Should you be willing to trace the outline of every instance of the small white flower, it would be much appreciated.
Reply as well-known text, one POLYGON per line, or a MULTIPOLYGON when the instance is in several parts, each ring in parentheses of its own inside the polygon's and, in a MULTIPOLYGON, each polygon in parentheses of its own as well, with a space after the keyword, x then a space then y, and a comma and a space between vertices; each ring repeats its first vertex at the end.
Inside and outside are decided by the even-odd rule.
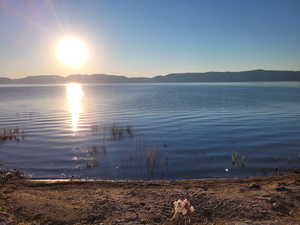
POLYGON ((195 211, 195 210, 193 206, 191 206, 190 209, 191 213, 195 211))

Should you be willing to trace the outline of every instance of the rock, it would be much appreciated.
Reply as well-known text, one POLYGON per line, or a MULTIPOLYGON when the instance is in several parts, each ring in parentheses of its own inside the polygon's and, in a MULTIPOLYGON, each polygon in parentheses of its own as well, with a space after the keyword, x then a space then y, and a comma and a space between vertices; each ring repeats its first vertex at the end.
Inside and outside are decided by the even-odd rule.
POLYGON ((13 223, 12 218, 11 220, 11 215, 7 214, 9 213, 3 212, 0 211, 0 225, 9 225, 13 223))
POLYGON ((244 193, 246 190, 243 188, 242 187, 239 191, 242 193, 244 193))
POLYGON ((261 186, 256 184, 253 184, 248 187, 250 190, 260 190, 261 188, 261 186))
POLYGON ((272 205, 272 210, 276 211, 284 215, 289 215, 292 207, 293 207, 292 205, 286 202, 282 201, 275 201, 272 205))
POLYGON ((159 223, 161 222, 161 219, 162 218, 156 217, 152 219, 154 221, 152 222, 159 223))
POLYGON ((276 188, 276 191, 282 192, 285 191, 289 191, 289 189, 285 187, 280 187, 276 188))

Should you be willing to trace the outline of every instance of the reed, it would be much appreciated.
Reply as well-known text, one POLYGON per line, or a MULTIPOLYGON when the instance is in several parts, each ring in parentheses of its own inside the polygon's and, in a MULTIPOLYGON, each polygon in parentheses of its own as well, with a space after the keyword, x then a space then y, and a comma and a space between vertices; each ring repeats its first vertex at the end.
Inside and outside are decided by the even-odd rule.
POLYGON ((0 142, 11 141, 16 141, 18 142, 25 139, 25 137, 24 130, 21 129, 17 127, 18 128, 4 128, 0 129, 0 142))
POLYGON ((94 168, 98 166, 99 166, 100 160, 101 160, 105 157, 106 153, 106 146, 100 146, 92 145, 94 146, 89 146, 86 151, 87 157, 83 158, 82 158, 85 162, 85 167, 88 168, 94 168))
POLYGON ((245 166, 246 158, 247 160, 246 156, 241 155, 237 152, 233 152, 231 156, 231 159, 232 163, 234 166, 243 167, 245 166))
POLYGON ((124 126, 126 125, 121 125, 114 123, 113 124, 108 126, 92 125, 91 127, 91 131, 95 134, 99 136, 101 138, 102 142, 105 142, 105 140, 113 141, 117 141, 122 139, 126 137, 134 137, 134 134, 133 129, 130 125, 124 126))
POLYGON ((154 175, 155 169, 158 169, 160 164, 160 150, 159 146, 151 146, 146 148, 146 165, 148 173, 152 176, 154 175))
POLYGON ((131 126, 122 126, 114 124, 113 124, 110 129, 111 129, 111 136, 112 140, 119 140, 127 136, 128 137, 133 137, 133 133, 132 128, 131 126))
POLYGON ((107 149, 112 142, 117 142, 125 140, 126 138, 130 138, 134 144, 132 149, 125 158, 125 160, 120 161, 120 164, 116 168, 120 171, 126 168, 133 168, 137 164, 142 167, 137 171, 137 176, 150 177, 159 176, 164 177, 166 173, 169 166, 169 161, 167 156, 166 158, 160 148, 165 148, 169 147, 165 144, 161 145, 147 145, 144 140, 144 135, 135 131, 132 126, 128 125, 114 123, 108 126, 92 125, 91 128, 92 134, 99 138, 99 145, 93 147, 87 150, 87 154, 88 152, 87 158, 93 156, 96 160, 85 160, 85 168, 91 168, 99 166, 99 160, 103 158, 106 153, 106 152, 110 152, 107 149), (103 156, 99 155, 100 153, 104 155, 103 156), (97 151, 97 158, 95 155, 97 151), (140 173, 146 173, 143 175, 140 173))

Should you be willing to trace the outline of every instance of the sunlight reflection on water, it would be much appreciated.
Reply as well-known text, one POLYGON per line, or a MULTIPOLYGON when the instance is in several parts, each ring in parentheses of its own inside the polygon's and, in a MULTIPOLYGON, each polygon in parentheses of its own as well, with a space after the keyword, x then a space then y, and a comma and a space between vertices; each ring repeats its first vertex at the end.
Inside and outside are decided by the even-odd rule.
POLYGON ((271 175, 279 171, 283 172, 290 168, 299 168, 300 163, 298 155, 300 147, 299 137, 300 127, 300 84, 272 84, 268 85, 256 84, 156 84, 106 84, 96 85, 74 83, 74 84, 29 86, 0 87, 0 136, 1 128, 14 130, 18 128, 24 130, 25 140, 0 142, 0 161, 5 168, 17 168, 36 178, 50 178, 71 177, 109 179, 179 179, 213 177, 240 177, 271 175))
POLYGON ((77 132, 78 130, 78 126, 80 118, 80 115, 82 111, 82 100, 84 96, 84 93, 81 84, 77 83, 68 83, 70 84, 66 84, 66 90, 68 106, 68 109, 71 115, 71 128, 73 132, 77 132))

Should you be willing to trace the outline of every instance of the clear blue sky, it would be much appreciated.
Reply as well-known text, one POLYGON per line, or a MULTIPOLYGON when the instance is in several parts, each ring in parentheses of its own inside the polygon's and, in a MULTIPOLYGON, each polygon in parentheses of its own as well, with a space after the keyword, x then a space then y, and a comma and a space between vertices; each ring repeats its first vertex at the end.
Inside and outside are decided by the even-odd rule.
POLYGON ((43 1, 39 0, 0 0, 0 76, 13 77, 21 77, 29 75, 48 74, 66 75, 80 73, 100 73, 119 74, 131 76, 150 76, 178 72, 235 71, 253 69, 277 69, 300 70, 300 0, 294 0, 156 0, 47 0, 43 1), (60 63, 53 54, 54 44, 65 35, 75 36, 86 42, 91 56, 86 64, 80 68, 69 68, 60 63))

